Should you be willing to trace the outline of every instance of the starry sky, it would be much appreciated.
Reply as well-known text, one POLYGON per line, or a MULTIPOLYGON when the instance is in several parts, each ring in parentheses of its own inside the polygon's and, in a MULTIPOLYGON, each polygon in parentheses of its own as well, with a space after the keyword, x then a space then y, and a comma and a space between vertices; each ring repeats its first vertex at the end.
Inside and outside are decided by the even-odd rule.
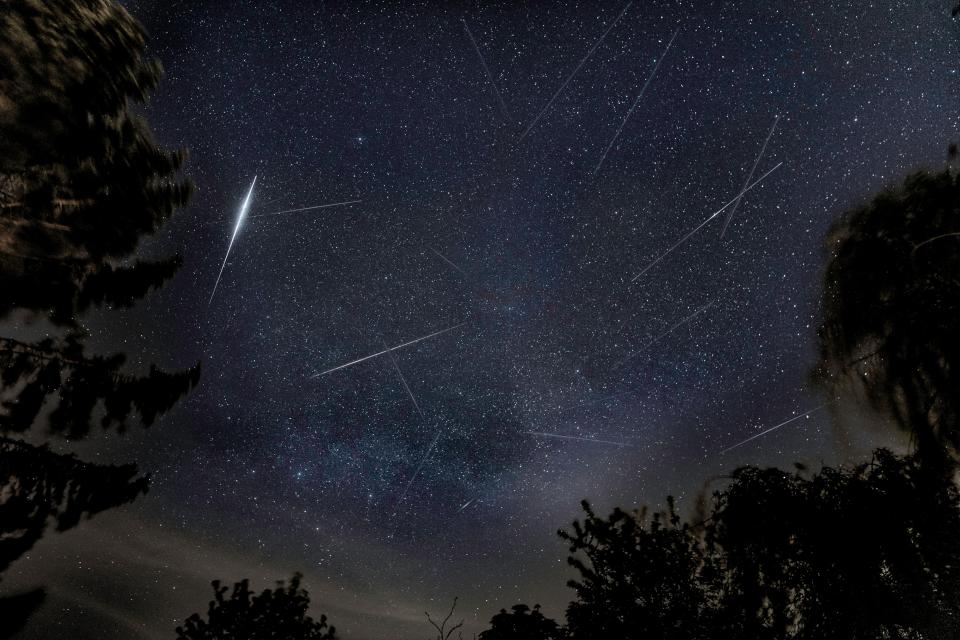
POLYGON ((503 606, 540 603, 556 618, 571 597, 565 549, 554 532, 577 516, 581 498, 602 510, 660 503, 671 493, 689 513, 703 488, 739 464, 837 463, 892 441, 889 433, 856 419, 839 429, 822 409, 732 449, 728 448, 823 404, 806 379, 814 357, 824 233, 836 215, 913 170, 943 164, 947 142, 958 137, 958 33, 945 0, 853 2, 363 2, 132 0, 124 3, 143 23, 168 74, 144 112, 163 144, 190 148, 188 172, 199 188, 191 204, 141 250, 146 257, 181 252, 186 265, 172 282, 131 311, 94 313, 88 320, 96 348, 130 353, 133 366, 204 364, 201 386, 153 428, 76 444, 80 456, 103 462, 136 460, 154 478, 150 493, 136 503, 44 541, 4 581, 11 587, 47 584, 49 601, 25 639, 78 629, 76 637, 170 638, 178 621, 207 606, 210 580, 250 578, 258 589, 301 570, 317 612, 326 612, 345 638, 425 638, 424 609, 439 614, 456 595, 470 635, 503 606), (256 175, 251 205, 211 302, 211 295, 242 201, 256 175), (439 335, 329 373, 329 369, 442 330, 439 335), (775 168, 736 205, 710 218, 750 183, 775 168), (276 215, 270 213, 347 201, 354 204, 276 215))

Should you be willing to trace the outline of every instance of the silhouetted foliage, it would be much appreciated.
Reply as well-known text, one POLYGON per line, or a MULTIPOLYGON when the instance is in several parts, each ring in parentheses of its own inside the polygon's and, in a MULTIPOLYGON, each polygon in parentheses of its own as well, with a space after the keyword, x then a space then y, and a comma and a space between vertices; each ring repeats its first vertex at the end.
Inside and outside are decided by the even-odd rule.
POLYGON ((960 177, 949 170, 938 173, 920 173, 910 176, 903 186, 880 193, 867 205, 845 214, 832 228, 827 239, 829 258, 824 279, 823 321, 820 327, 820 362, 816 375, 831 391, 845 384, 864 391, 872 406, 893 416, 899 425, 913 436, 921 454, 931 460, 941 458, 944 446, 956 451, 960 440, 960 283, 960 177))
MULTIPOLYGON (((74 298, 84 290, 87 278, 112 265, 107 261, 131 256, 142 236, 155 232, 174 210, 187 202, 192 186, 176 177, 186 155, 181 151, 172 152, 156 146, 146 121, 131 112, 128 103, 144 101, 162 76, 159 62, 145 57, 145 36, 139 25, 120 5, 110 0, 12 0, 3 4, 3 19, 0 23, 0 56, 7 62, 0 73, 0 216, 0 249, 6 257, 0 265, 0 283, 6 291, 0 313, 19 307, 49 312, 55 321, 71 324, 74 298), (31 282, 43 285, 41 289, 31 288, 31 282)), ((166 276, 162 270, 135 268, 128 273, 144 281, 138 287, 157 286, 166 276)))
POLYGON ((960 550, 956 542, 960 533, 960 500, 953 480, 925 473, 916 456, 900 457, 879 449, 872 460, 849 471, 826 468, 810 479, 771 469, 742 468, 735 472, 731 486, 717 495, 713 517, 706 531, 709 540, 722 554, 728 593, 722 611, 740 616, 733 625, 753 637, 856 638, 940 638, 960 624, 960 550))
POLYGON ((571 639, 686 638, 774 639, 951 638, 960 625, 960 497, 952 479, 932 480, 914 456, 899 457, 880 449, 871 461, 849 470, 827 468, 810 478, 774 469, 742 468, 734 472, 730 485, 715 494, 711 515, 696 527, 681 522, 670 503, 666 512, 652 516, 615 510, 609 518, 599 518, 585 503, 586 519, 560 535, 570 543, 571 561, 581 578, 570 583, 578 595, 566 614, 571 639))
MULTIPOLYGON (((155 232, 190 195, 191 184, 177 177, 186 154, 157 147, 147 123, 130 110, 130 102, 143 102, 161 77, 159 64, 145 56, 145 34, 123 7, 111 0, 8 0, 0 5, 0 211, 0 319, 17 309, 54 323, 54 336, 36 342, 0 337, 0 434, 21 433, 45 421, 50 433, 74 439, 86 436, 96 418, 103 427, 123 431, 133 419, 148 426, 198 383, 199 366, 170 374, 151 366, 146 376, 123 372, 125 355, 99 356, 85 354, 85 334, 78 314, 96 305, 128 306, 171 278, 180 264, 179 258, 128 263, 143 236, 155 232)), ((0 438, 0 574, 50 530, 65 531, 85 517, 129 502, 147 490, 148 478, 138 475, 136 465, 110 466, 90 464, 36 445, 0 438)), ((0 600, 0 626, 6 632, 22 622, 43 599, 42 590, 0 600), (2 612, 16 611, 15 619, 2 612)))
POLYGON ((328 625, 326 615, 317 621, 307 615, 309 596, 306 590, 300 588, 301 574, 295 574, 286 586, 281 580, 274 590, 265 590, 258 596, 251 591, 247 579, 235 584, 232 591, 218 581, 212 583, 215 599, 210 602, 206 620, 198 614, 191 615, 182 626, 176 628, 177 638, 188 640, 336 640, 335 628, 328 625))
POLYGON ((58 531, 65 531, 77 525, 83 516, 89 517, 102 511, 130 502, 147 490, 148 478, 139 475, 135 464, 117 466, 93 464, 81 461, 72 455, 55 454, 48 449, 5 438, 0 438, 0 541, 0 572, 6 569, 10 563, 32 547, 50 524, 58 531))
POLYGON ((121 370, 126 358, 120 353, 108 358, 85 356, 82 342, 72 334, 59 343, 50 338, 31 345, 0 337, 0 388, 15 389, 12 399, 0 399, 0 432, 21 432, 29 429, 52 396, 54 405, 48 418, 49 430, 75 439, 87 436, 95 408, 102 402, 103 410, 100 422, 104 428, 115 428, 122 432, 134 410, 141 423, 147 427, 198 383, 200 371, 199 365, 184 372, 167 373, 151 367, 148 375, 143 377, 124 375, 121 370))
POLYGON ((97 404, 103 402, 102 425, 122 428, 134 410, 144 424, 150 424, 196 384, 200 367, 169 374, 152 368, 147 376, 135 377, 120 372, 125 356, 85 357, 77 314, 95 305, 128 306, 171 278, 182 262, 177 258, 124 265, 118 262, 132 255, 142 237, 155 231, 190 196, 190 183, 176 179, 185 154, 158 148, 145 121, 131 112, 130 103, 144 101, 161 77, 160 65, 145 55, 145 34, 124 8, 110 0, 12 0, 3 4, 0 25, 0 55, 7 63, 0 70, 0 291, 0 317, 17 308, 39 313, 68 328, 64 335, 32 344, 0 338, 0 431, 23 432, 51 406, 50 429, 77 438, 87 434, 97 404))
POLYGON ((567 583, 576 591, 576 598, 567 608, 567 625, 573 639, 657 638, 703 638, 713 621, 705 615, 709 609, 711 592, 700 573, 708 565, 704 545, 688 524, 681 522, 670 499, 666 513, 655 513, 649 519, 645 510, 629 514, 617 508, 607 520, 597 516, 585 500, 582 505, 587 515, 582 522, 574 522, 572 532, 560 531, 560 536, 569 543, 572 556, 567 560, 580 574, 580 579, 567 583))
MULTIPOLYGON (((135 464, 117 466, 92 464, 77 460, 74 456, 57 454, 48 449, 0 437, 0 575, 18 558, 31 549, 47 530, 65 531, 77 525, 81 519, 130 502, 147 491, 148 477, 140 476, 135 464)), ((29 612, 23 608, 28 604, 36 608, 42 601, 42 594, 34 593, 33 597, 15 596, 0 599, 0 610, 19 611, 25 619, 29 612)), ((7 616, 0 616, 0 628, 7 630, 7 616)))
POLYGON ((45 590, 41 588, 0 599, 0 620, 2 624, 0 628, 0 639, 4 640, 15 637, 24 627, 32 614, 43 604, 46 596, 45 590))
POLYGON ((491 618, 491 627, 479 634, 479 640, 561 640, 566 637, 564 632, 555 621, 546 617, 541 613, 539 604, 534 605, 532 611, 527 605, 521 604, 511 606, 511 612, 501 609, 499 613, 491 618))

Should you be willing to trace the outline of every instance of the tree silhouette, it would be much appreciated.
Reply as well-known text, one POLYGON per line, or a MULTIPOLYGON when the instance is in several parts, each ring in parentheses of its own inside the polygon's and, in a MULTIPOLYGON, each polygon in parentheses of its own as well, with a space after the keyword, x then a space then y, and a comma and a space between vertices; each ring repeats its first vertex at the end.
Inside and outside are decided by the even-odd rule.
POLYGON ((430 624, 437 632, 436 640, 449 640, 454 632, 459 632, 457 637, 462 639, 462 628, 464 623, 463 619, 458 623, 448 628, 447 626, 455 610, 459 598, 454 597, 451 608, 448 614, 439 624, 433 620, 428 612, 423 612, 430 624))
POLYGON ((735 471, 728 486, 715 493, 711 514, 696 526, 682 523, 669 501, 667 511, 648 519, 644 513, 615 510, 607 519, 600 518, 585 504, 586 519, 573 525, 573 533, 561 532, 574 554, 571 561, 581 578, 571 582, 578 598, 568 606, 567 623, 571 639, 684 638, 746 639, 953 638, 960 624, 960 496, 952 479, 933 487, 917 456, 899 457, 880 449, 871 461, 848 470, 827 468, 810 478, 778 470, 744 467, 735 471))
POLYGON ((50 405, 48 398, 54 398, 53 408, 48 417, 49 431, 76 439, 87 436, 96 406, 102 402, 103 412, 100 422, 104 428, 113 427, 123 432, 131 413, 136 412, 141 423, 147 427, 198 383, 200 371, 199 365, 185 372, 167 373, 151 367, 148 375, 143 377, 124 375, 121 370, 126 358, 121 353, 110 357, 85 356, 81 336, 70 334, 60 342, 49 338, 31 345, 0 337, 0 388, 16 389, 13 399, 0 400, 0 432, 23 432, 31 427, 44 407, 50 405))
POLYGON ((835 223, 827 238, 829 258, 824 278, 823 321, 819 328, 820 360, 815 377, 834 394, 843 386, 863 391, 873 407, 894 417, 900 427, 912 434, 921 455, 931 461, 942 460, 944 447, 955 452, 960 444, 960 325, 960 278, 960 176, 949 170, 936 173, 918 173, 909 177, 902 186, 882 192, 867 205, 847 213, 835 223))
MULTIPOLYGON (((160 79, 160 65, 145 56, 145 33, 123 7, 111 0, 9 0, 0 4, 0 206, 0 318, 18 310, 53 323, 52 336, 35 342, 0 336, 0 574, 49 530, 64 531, 96 513, 127 503, 146 491, 148 478, 138 474, 136 465, 110 466, 92 464, 8 437, 45 423, 49 434, 75 439, 87 436, 94 421, 121 432, 133 421, 149 426, 198 383, 199 366, 171 374, 151 366, 144 376, 124 371, 125 355, 99 356, 86 353, 80 314, 95 306, 127 307, 169 279, 180 265, 180 258, 130 262, 143 235, 155 232, 190 195, 191 184, 177 177, 186 154, 158 147, 146 122, 131 110, 130 103, 144 101, 160 79)), ((43 600, 43 589, 0 599, 0 636, 12 633, 43 600)))
POLYGON ((214 600, 210 602, 206 620, 195 612, 176 631, 178 639, 187 640, 336 640, 335 628, 328 625, 326 615, 316 621, 307 614, 309 603, 308 592, 300 588, 301 574, 295 574, 286 585, 280 580, 274 590, 265 590, 258 596, 251 591, 247 579, 235 584, 232 591, 218 581, 213 581, 214 600))
POLYGON ((3 4, 0 25, 0 54, 7 62, 0 71, 0 291, 0 318, 18 308, 41 315, 64 327, 63 334, 34 343, 0 337, 0 432, 20 432, 29 428, 53 404, 50 429, 76 438, 86 435, 99 402, 106 408, 100 423, 121 429, 133 411, 148 425, 198 382, 199 367, 171 374, 152 368, 146 376, 134 377, 121 371, 125 356, 91 357, 84 354, 79 314, 93 306, 127 307, 169 279, 180 265, 179 257, 123 264, 136 251, 140 238, 157 230, 189 197, 191 184, 176 177, 186 154, 157 147, 146 122, 131 111, 130 103, 144 101, 162 76, 159 64, 145 55, 145 35, 136 21, 112 0, 12 0, 3 4))
MULTIPOLYGON (((139 475, 136 465, 113 466, 92 464, 77 460, 74 456, 57 454, 46 448, 0 437, 0 575, 18 558, 30 550, 49 528, 61 532, 73 528, 81 519, 132 501, 147 490, 148 478, 139 475)), ((18 619, 21 624, 35 607, 42 603, 43 590, 37 590, 28 594, 0 599, 0 613, 9 612, 0 617, 0 637, 10 637, 18 625, 6 622, 18 619)))
POLYGON ((539 604, 534 605, 532 611, 527 605, 521 604, 512 605, 510 613, 503 609, 491 619, 491 627, 479 634, 479 640, 561 640, 565 637, 564 630, 559 627, 555 621, 545 617, 541 612, 539 604))
POLYGON ((725 590, 721 609, 727 625, 751 637, 854 638, 937 638, 960 623, 960 566, 956 542, 960 529, 960 502, 955 484, 946 478, 934 486, 916 456, 900 457, 879 449, 871 461, 848 471, 826 468, 810 479, 772 469, 738 469, 729 488, 718 494, 712 520, 706 530, 709 541, 723 561, 725 590))
POLYGON ((558 533, 570 546, 569 564, 579 572, 581 579, 568 582, 578 597, 567 607, 567 627, 573 639, 665 638, 704 638, 709 626, 703 612, 708 608, 710 594, 700 574, 708 565, 704 547, 689 525, 681 521, 670 498, 667 511, 648 518, 646 511, 629 513, 617 509, 606 519, 597 516, 585 500, 582 504, 586 516, 582 522, 574 521, 571 533, 562 530, 558 533))
POLYGON ((190 197, 191 183, 176 178, 186 153, 158 148, 145 121, 131 112, 128 103, 144 101, 162 76, 159 64, 145 56, 145 36, 139 25, 120 5, 108 0, 13 0, 4 4, 0 56, 10 62, 0 74, 0 149, 0 283, 7 294, 0 306, 0 315, 18 307, 42 311, 61 324, 74 324, 77 306, 114 301, 103 291, 112 278, 128 299, 166 281, 177 263, 169 260, 120 267, 110 262, 131 256, 142 236, 156 231, 190 197), (116 282, 118 268, 124 283, 116 282))

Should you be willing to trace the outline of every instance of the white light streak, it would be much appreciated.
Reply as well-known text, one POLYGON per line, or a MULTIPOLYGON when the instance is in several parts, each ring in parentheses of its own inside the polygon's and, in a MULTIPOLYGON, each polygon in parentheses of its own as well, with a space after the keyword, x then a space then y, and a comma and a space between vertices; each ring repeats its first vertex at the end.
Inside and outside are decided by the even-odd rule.
POLYGON ((255 176, 240 209, 224 260, 219 271, 214 287, 207 305, 212 303, 215 294, 234 243, 248 212, 253 192, 257 177, 255 176))

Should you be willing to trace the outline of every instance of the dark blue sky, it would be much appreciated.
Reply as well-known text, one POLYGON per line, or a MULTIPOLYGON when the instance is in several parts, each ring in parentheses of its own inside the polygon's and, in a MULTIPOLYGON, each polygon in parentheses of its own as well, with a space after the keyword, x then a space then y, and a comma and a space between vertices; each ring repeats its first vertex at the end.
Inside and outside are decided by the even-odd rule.
POLYGON ((940 165, 958 130, 958 41, 948 2, 635 2, 525 137, 520 136, 626 5, 614 2, 367 3, 140 0, 125 3, 145 25, 168 74, 146 112, 161 142, 189 147, 198 194, 144 253, 182 252, 186 266, 170 284, 131 312, 99 314, 89 323, 100 346, 173 368, 203 361, 201 388, 152 430, 83 444, 87 457, 137 461, 154 475, 152 492, 136 504, 41 544, 9 582, 44 580, 52 597, 32 637, 42 637, 58 624, 92 630, 89 637, 170 637, 177 620, 206 607, 208 580, 251 578, 261 587, 301 569, 316 604, 348 638, 415 638, 427 633, 422 610, 440 611, 458 594, 470 633, 503 606, 539 602, 556 617, 570 597, 564 547, 555 536, 587 497, 601 509, 656 504, 672 493, 690 510, 705 482, 741 464, 821 463, 855 457, 888 438, 880 430, 837 430, 824 410, 724 454, 722 450, 823 403, 806 382, 814 351, 823 235, 837 214, 920 167, 940 165), (724 212, 635 281, 634 276, 741 191, 776 117, 780 118, 753 177, 782 165, 742 199, 723 239, 724 212), (238 236, 213 303, 208 303, 241 200, 257 175, 250 216, 359 198, 361 204, 248 220, 238 236), (459 328, 393 353, 417 406, 386 355, 313 379, 313 374, 462 322, 459 328), (595 177, 593 171, 676 29, 679 33, 595 177), (467 21, 505 104, 505 114, 460 20, 467 21))

